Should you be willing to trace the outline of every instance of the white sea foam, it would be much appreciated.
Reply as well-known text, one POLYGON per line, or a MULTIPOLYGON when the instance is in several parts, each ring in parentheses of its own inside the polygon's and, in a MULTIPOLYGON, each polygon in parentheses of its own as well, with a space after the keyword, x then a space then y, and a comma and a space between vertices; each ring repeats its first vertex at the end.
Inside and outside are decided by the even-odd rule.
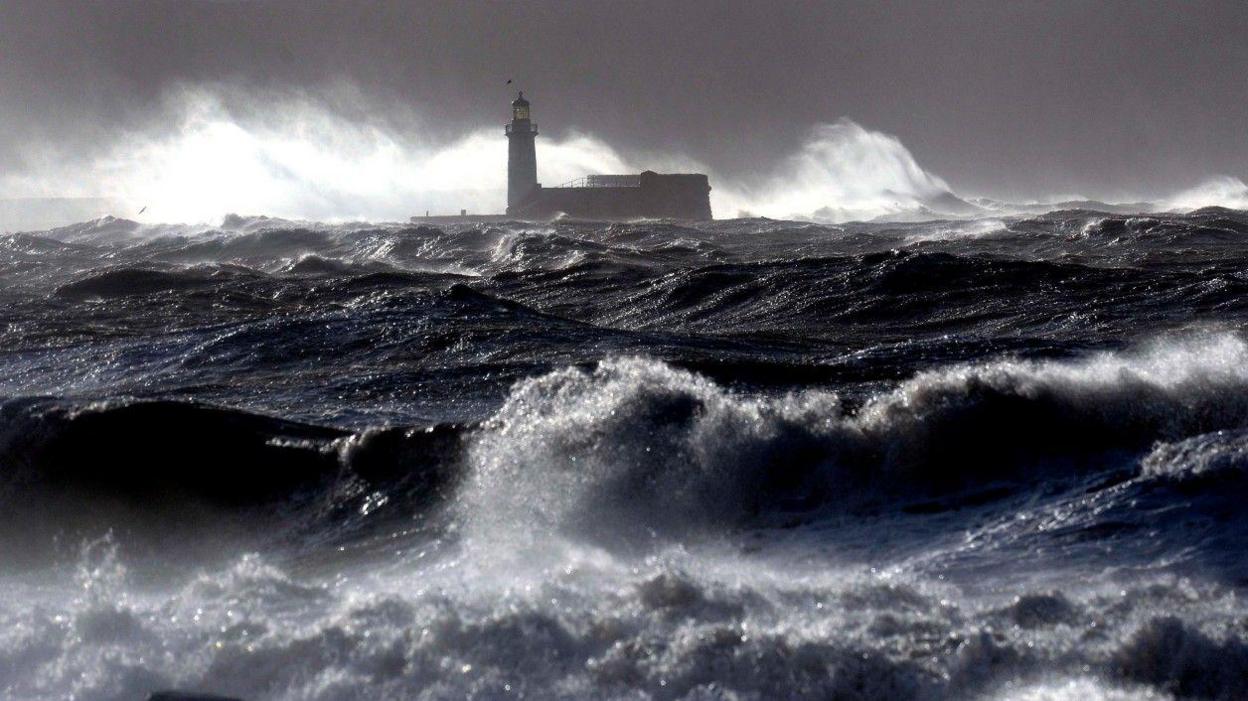
POLYGON ((1015 605, 963 596, 950 586, 897 574, 886 575, 676 549, 646 561, 568 562, 533 576, 483 581, 474 569, 452 563, 388 566, 385 578, 356 573, 329 580, 293 577, 253 556, 161 591, 111 579, 105 586, 117 598, 75 597, 72 587, 10 587, 0 609, 0 694, 8 698, 62 698, 105 701, 142 698, 153 689, 177 686, 260 699, 351 700, 527 697, 684 699, 835 698, 862 701, 937 701, 943 699, 1103 699, 1115 701, 1165 699, 1169 690, 1208 699, 1239 699, 1248 665, 1235 626, 1243 608, 1231 593, 1163 578, 1120 590, 1071 590, 1074 618, 1020 625, 1013 622, 1015 605))
POLYGON ((478 432, 470 449, 470 473, 461 506, 469 523, 487 540, 507 539, 509 549, 524 541, 571 533, 593 542, 631 545, 668 534, 686 535, 742 521, 776 508, 792 496, 817 497, 822 508, 853 507, 881 498, 919 498, 1007 479, 1025 479, 1030 470, 1051 478, 1101 451, 1120 449, 1248 423, 1248 345, 1236 334, 1216 334, 1157 341, 1130 351, 1101 353, 1069 361, 1003 360, 970 364, 921 373, 847 413, 836 394, 812 391, 775 398, 741 397, 701 377, 649 359, 609 359, 593 370, 567 369, 520 383, 497 414, 478 432))

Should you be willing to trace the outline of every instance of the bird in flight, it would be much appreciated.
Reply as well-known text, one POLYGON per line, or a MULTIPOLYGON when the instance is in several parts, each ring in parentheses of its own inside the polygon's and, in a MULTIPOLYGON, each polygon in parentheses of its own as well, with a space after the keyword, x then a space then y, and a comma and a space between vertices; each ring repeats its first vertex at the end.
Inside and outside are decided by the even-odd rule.
POLYGON ((143 206, 141 210, 137 213, 140 215, 144 213, 146 211, 147 207, 148 206, 143 206))
POLYGON ((512 84, 512 79, 508 79, 506 82, 507 86, 508 85, 512 84))

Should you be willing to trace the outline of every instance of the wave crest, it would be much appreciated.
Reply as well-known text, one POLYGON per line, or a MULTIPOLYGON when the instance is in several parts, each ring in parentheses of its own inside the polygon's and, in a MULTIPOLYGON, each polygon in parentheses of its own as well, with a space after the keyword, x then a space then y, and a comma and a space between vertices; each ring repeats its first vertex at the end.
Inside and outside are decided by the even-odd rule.
POLYGON ((833 393, 813 391, 768 398, 745 398, 704 378, 654 360, 635 358, 606 360, 592 370, 566 369, 519 383, 498 413, 474 435, 469 450, 471 473, 460 501, 474 525, 491 531, 572 532, 606 542, 630 542, 672 532, 685 533, 796 509, 857 508, 888 502, 923 499, 1004 482, 1021 482, 1101 471, 1121 458, 1140 455, 1152 442, 1248 424, 1248 345, 1236 335, 1221 335, 1158 342, 1139 349, 1063 361, 1001 360, 922 373, 854 408, 833 393))
POLYGON ((717 193, 716 211, 747 210, 773 217, 838 222, 876 218, 933 218, 981 213, 982 209, 957 197, 942 178, 924 169, 897 137, 864 128, 846 117, 835 122, 817 125, 797 152, 786 160, 782 170, 761 186, 754 197, 717 193))
POLYGON ((1179 480, 1207 476, 1243 473, 1248 466, 1248 433, 1241 431, 1218 431, 1175 442, 1160 442, 1141 462, 1141 474, 1145 477, 1175 479, 1179 480))
POLYGON ((1182 211, 1192 210, 1204 207, 1217 206, 1241 210, 1248 209, 1248 185, 1241 180, 1230 176, 1216 176, 1208 179, 1194 187, 1176 194, 1165 204, 1169 208, 1182 211))

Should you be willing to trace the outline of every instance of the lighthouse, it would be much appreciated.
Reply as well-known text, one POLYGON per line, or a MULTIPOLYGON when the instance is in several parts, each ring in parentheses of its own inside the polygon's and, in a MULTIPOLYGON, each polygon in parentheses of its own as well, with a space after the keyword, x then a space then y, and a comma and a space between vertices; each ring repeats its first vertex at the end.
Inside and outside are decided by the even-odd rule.
POLYGON ((537 181, 535 143, 538 130, 531 118, 530 104, 521 91, 511 103, 512 119, 503 129, 508 139, 507 206, 505 214, 469 215, 462 209, 459 216, 437 216, 411 217, 412 222, 459 221, 501 221, 519 219, 535 221, 566 217, 603 220, 628 220, 640 218, 666 218, 692 220, 712 220, 709 196, 711 189, 706 174, 690 173, 662 174, 649 170, 633 174, 590 174, 555 187, 544 187, 537 181))
POLYGON ((530 105, 521 91, 512 103, 512 121, 505 126, 505 133, 509 140, 508 163, 508 189, 507 202, 509 214, 539 187, 536 172, 535 139, 538 132, 536 123, 531 121, 530 105))

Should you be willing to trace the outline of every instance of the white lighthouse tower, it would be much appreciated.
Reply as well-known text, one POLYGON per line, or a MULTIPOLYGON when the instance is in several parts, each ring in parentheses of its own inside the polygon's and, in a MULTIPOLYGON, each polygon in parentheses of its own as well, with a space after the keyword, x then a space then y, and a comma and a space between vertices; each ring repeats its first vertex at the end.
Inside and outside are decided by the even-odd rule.
POLYGON ((512 103, 512 120, 504 128, 509 141, 508 164, 508 185, 507 208, 508 214, 539 187, 536 172, 535 139, 538 133, 536 124, 531 120, 530 105, 521 91, 512 103))

